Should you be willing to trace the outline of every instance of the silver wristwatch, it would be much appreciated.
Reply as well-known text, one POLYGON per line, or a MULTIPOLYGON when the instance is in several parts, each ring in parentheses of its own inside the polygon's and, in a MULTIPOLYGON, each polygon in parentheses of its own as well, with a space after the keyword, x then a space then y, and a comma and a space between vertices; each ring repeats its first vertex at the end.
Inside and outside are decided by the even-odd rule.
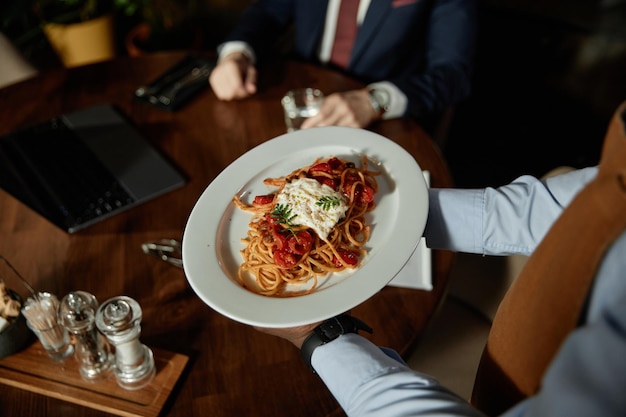
POLYGON ((389 92, 383 89, 379 88, 372 88, 368 90, 368 95, 370 103, 377 114, 381 116, 389 110, 390 100, 390 96, 389 92))

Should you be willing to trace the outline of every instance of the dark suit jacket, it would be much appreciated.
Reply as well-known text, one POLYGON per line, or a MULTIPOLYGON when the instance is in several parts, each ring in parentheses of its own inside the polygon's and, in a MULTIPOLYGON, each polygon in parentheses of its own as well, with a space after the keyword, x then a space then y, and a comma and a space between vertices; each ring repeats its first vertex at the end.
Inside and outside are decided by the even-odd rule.
MULTIPOLYGON (((476 0, 371 0, 370 6, 359 30, 347 72, 363 82, 390 81, 406 94, 409 100, 407 114, 419 119, 435 115, 450 106, 456 105, 469 95, 473 65, 476 31, 476 0)), ((294 52, 301 58, 315 63, 324 27, 327 4, 327 0, 257 0, 244 12, 237 26, 225 40, 243 40, 251 45, 258 57, 260 66, 264 58, 268 55, 276 40, 293 24, 294 34, 293 44, 294 52)))

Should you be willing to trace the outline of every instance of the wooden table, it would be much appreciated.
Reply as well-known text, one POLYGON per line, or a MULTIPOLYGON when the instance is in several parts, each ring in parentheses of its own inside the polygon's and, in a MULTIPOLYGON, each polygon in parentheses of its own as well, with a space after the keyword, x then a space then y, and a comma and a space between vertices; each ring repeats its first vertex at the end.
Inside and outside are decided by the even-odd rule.
MULTIPOLYGON (((301 63, 289 62, 263 73, 258 94, 254 98, 233 102, 220 102, 208 88, 179 111, 172 113, 153 108, 134 100, 132 94, 136 87, 153 79, 184 55, 176 52, 131 59, 127 58, 69 70, 58 69, 0 90, 0 133, 84 107, 103 102, 115 103, 138 126, 139 130, 189 176, 190 182, 184 187, 73 235, 62 232, 0 189, 0 251, 35 288, 62 296, 73 290, 83 290, 94 294, 101 302, 113 296, 124 294, 136 299, 144 310, 141 341, 152 348, 184 355, 189 359, 160 415, 170 416, 302 416, 343 415, 341 409, 320 380, 303 365, 295 348, 283 340, 264 334, 220 315, 204 304, 189 287, 182 270, 142 253, 141 243, 162 238, 181 239, 187 217, 202 191, 227 165, 250 148, 285 132, 280 97, 292 87, 315 86, 327 93, 355 88, 360 84, 332 71, 301 63)), ((371 339, 378 344, 392 347, 405 356, 411 351, 445 293, 452 256, 449 252, 433 251, 433 291, 425 291, 387 287, 352 311, 376 330, 371 339)), ((427 134, 412 120, 395 120, 377 123, 372 130, 399 143, 431 174, 431 186, 451 187, 451 178, 441 154, 427 134)), ((109 415, 104 408, 93 409, 4 384, 0 388, 0 413, 5 416, 88 416, 109 415)), ((23 296, 29 295, 16 282, 4 277, 23 296)), ((64 367, 44 358, 40 366, 64 367)))

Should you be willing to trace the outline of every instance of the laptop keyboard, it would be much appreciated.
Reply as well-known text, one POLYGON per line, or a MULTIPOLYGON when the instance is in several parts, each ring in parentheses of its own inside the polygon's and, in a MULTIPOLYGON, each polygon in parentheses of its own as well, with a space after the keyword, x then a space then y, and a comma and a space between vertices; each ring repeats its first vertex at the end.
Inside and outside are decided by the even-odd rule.
POLYGON ((61 119, 57 118, 19 132, 0 142, 0 152, 15 168, 15 173, 19 173, 19 182, 33 190, 42 189, 51 196, 56 206, 45 209, 56 211, 68 229, 106 215, 133 203, 135 199, 126 191, 121 183, 111 174, 78 136, 61 119))

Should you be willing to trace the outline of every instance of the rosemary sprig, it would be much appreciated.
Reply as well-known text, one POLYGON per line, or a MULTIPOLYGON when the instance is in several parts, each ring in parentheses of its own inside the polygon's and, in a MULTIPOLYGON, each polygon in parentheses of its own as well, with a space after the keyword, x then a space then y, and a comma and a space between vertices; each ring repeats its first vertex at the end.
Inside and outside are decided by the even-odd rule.
POLYGON ((315 203, 317 206, 321 206, 323 209, 327 211, 339 205, 340 201, 338 197, 334 196, 323 196, 315 203))

